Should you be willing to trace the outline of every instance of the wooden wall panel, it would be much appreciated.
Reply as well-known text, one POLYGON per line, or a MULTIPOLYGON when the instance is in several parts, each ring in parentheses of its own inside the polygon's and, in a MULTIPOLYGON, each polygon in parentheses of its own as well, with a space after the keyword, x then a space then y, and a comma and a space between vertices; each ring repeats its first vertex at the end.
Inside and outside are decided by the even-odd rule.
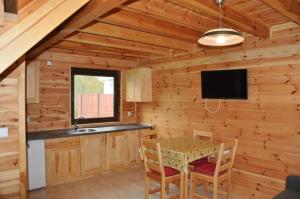
POLYGON ((22 61, 10 67, 11 71, 6 74, 1 74, 0 79, 0 127, 7 127, 9 132, 8 138, 0 138, 0 198, 25 198, 27 182, 26 177, 26 156, 25 152, 26 148, 25 139, 25 91, 24 93, 25 85, 25 62, 22 61))
MULTIPOLYGON (((235 172, 233 181, 235 185, 234 190, 237 198, 246 198, 265 199, 270 198, 283 189, 285 177, 290 174, 300 175, 300 94, 299 90, 300 76, 300 40, 300 26, 285 28, 273 29, 271 41, 267 39, 261 40, 254 37, 247 37, 245 42, 242 46, 220 50, 213 49, 191 55, 180 56, 176 58, 166 58, 148 61, 146 66, 153 67, 153 103, 138 103, 138 121, 154 124, 162 137, 172 137, 191 134, 193 129, 214 131, 219 141, 227 141, 235 138, 239 139, 238 151, 235 166, 235 172), (205 110, 204 101, 201 97, 200 71, 204 70, 223 69, 226 68, 248 68, 249 100, 222 100, 220 112, 213 114, 205 110)), ((218 100, 208 100, 208 106, 214 110, 218 105, 218 100)))
MULTIPOLYGON (((102 59, 98 57, 90 57, 67 54, 51 53, 45 53, 37 59, 40 66, 40 87, 39 91, 40 99, 39 103, 33 104, 27 104, 27 115, 29 119, 27 126, 27 131, 35 131, 55 129, 66 128, 71 127, 70 120, 71 115, 70 108, 70 83, 70 71, 71 67, 80 67, 104 69, 115 69, 121 71, 122 84, 121 85, 122 99, 121 112, 120 114, 122 123, 131 123, 136 121, 135 114, 128 116, 126 112, 130 111, 135 112, 135 103, 127 103, 125 100, 125 83, 124 70, 130 67, 134 66, 134 62, 130 62, 125 60, 107 59, 102 59), (46 63, 48 59, 53 61, 53 65, 49 67, 46 63), (104 66, 104 62, 109 64, 105 65, 104 66), (114 63, 111 65, 108 63, 114 63)), ((105 124, 99 122, 98 126, 105 124)))

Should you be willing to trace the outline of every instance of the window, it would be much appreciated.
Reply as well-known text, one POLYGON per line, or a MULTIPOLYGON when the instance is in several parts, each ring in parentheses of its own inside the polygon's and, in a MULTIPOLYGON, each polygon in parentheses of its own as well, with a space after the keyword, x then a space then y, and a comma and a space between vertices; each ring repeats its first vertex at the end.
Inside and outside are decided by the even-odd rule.
POLYGON ((72 68, 71 71, 71 121, 73 125, 76 119, 82 117, 86 119, 79 120, 78 123, 84 124, 85 123, 110 122, 115 121, 119 121, 120 90, 119 73, 118 71, 106 70, 87 69, 79 68, 72 68))

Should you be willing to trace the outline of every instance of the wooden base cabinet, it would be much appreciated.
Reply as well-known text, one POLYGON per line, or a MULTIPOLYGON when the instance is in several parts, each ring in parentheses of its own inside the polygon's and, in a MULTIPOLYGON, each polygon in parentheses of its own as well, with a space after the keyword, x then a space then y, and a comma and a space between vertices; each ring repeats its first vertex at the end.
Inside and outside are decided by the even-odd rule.
POLYGON ((105 171, 105 172, 128 167, 141 163, 141 160, 139 152, 140 144, 140 136, 143 130, 137 130, 133 131, 116 132, 107 134, 86 135, 74 137, 60 138, 46 140, 46 177, 47 185, 53 185, 65 182, 100 174, 105 171))
POLYGON ((63 182, 70 181, 75 178, 80 176, 80 141, 78 136, 73 138, 65 138, 46 140, 46 175, 47 185, 51 185, 58 184, 63 182))
POLYGON ((125 167, 128 165, 129 153, 129 143, 127 133, 129 132, 117 132, 115 133, 107 134, 106 155, 106 165, 107 169, 120 169, 125 167))
POLYGON ((106 163, 105 160, 105 153, 106 147, 105 134, 100 134, 102 135, 94 135, 82 136, 80 137, 81 151, 81 174, 84 175, 91 175, 101 173, 105 168, 106 163))

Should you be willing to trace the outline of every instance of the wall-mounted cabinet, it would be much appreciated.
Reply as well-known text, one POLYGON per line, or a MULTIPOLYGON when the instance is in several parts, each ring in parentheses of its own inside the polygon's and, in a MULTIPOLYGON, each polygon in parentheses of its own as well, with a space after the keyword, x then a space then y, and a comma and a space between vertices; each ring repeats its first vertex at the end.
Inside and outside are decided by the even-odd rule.
POLYGON ((148 68, 134 68, 136 69, 131 69, 127 71, 126 72, 126 101, 131 102, 151 102, 152 100, 152 69, 148 68))
POLYGON ((26 85, 26 102, 29 103, 39 103, 39 62, 35 61, 33 61, 28 64, 26 68, 26 76, 27 80, 26 85))

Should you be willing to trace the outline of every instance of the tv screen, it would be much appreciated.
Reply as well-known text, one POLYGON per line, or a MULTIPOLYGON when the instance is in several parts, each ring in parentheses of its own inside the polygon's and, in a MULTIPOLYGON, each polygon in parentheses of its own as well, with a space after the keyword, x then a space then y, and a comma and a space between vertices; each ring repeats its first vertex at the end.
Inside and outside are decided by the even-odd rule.
POLYGON ((224 70, 206 71, 202 71, 201 74, 202 98, 213 99, 246 99, 248 98, 247 79, 247 69, 238 69, 236 70, 224 70))

